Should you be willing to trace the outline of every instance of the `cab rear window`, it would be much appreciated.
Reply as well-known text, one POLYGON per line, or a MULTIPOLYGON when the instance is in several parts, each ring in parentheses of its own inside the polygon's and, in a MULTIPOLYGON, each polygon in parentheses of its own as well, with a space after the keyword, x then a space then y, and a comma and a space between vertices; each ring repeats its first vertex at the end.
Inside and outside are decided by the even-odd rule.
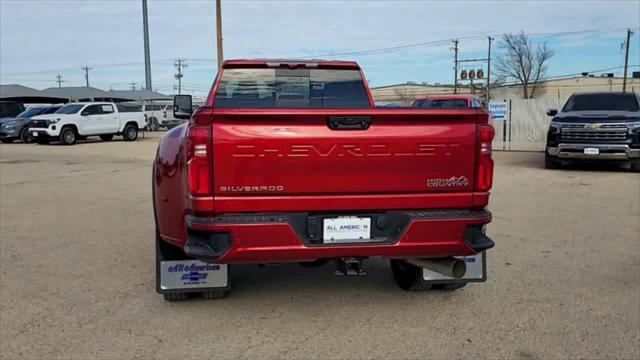
POLYGON ((220 108, 364 108, 371 107, 360 72, 356 70, 320 69, 231 68, 223 71, 214 100, 214 106, 220 108))
POLYGON ((468 108, 467 99, 425 99, 423 100, 418 100, 414 103, 413 107, 420 108, 438 108, 436 109, 444 108, 448 109, 459 108, 468 108))

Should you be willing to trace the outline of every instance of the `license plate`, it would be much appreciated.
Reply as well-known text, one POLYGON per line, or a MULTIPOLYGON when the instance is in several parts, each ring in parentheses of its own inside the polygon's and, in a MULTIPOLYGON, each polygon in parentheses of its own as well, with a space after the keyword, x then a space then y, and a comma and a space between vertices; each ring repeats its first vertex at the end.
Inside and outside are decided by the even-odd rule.
POLYGON ((323 220, 323 237, 324 243, 345 243, 365 239, 370 239, 371 235, 371 217, 339 217, 337 218, 327 218, 323 220))
POLYGON ((37 132, 33 132, 32 135, 33 137, 37 137, 38 135, 38 133, 37 132))
POLYGON ((161 261, 160 285, 162 290, 171 290, 201 288, 213 288, 226 287, 228 284, 228 266, 225 264, 211 264, 196 260, 182 260, 178 261, 161 261))
POLYGON ((597 148, 584 148, 584 154, 589 155, 599 155, 599 149, 597 148))

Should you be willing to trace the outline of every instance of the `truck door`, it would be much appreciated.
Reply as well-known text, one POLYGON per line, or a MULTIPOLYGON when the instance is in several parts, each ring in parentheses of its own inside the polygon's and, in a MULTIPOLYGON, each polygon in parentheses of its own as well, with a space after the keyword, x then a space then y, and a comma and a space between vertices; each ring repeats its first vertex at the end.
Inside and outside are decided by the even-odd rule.
POLYGON ((100 121, 100 134, 110 134, 117 133, 119 129, 120 123, 120 118, 119 113, 115 112, 114 105, 112 104, 102 104, 101 109, 102 117, 100 121))
POLYGON ((93 135, 100 134, 100 128, 101 124, 102 112, 101 105, 88 105, 81 113, 82 117, 78 126, 80 135, 93 135))

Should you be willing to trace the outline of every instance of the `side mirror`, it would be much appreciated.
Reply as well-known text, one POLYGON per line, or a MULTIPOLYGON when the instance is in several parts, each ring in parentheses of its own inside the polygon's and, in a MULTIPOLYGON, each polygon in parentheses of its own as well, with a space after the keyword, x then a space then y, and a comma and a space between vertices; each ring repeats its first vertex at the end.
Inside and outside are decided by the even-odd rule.
POLYGON ((554 116, 558 114, 558 110, 556 109, 548 109, 546 113, 549 116, 554 116))
POLYGON ((193 111, 192 106, 192 95, 175 95, 174 98, 173 108, 173 112, 174 118, 179 119, 190 119, 191 115, 193 111))

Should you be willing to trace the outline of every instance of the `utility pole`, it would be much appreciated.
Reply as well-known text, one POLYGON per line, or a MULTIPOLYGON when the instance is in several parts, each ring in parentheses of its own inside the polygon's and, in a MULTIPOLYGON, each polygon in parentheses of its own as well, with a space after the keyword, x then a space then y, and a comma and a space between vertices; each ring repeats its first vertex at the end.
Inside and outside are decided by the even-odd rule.
POLYGON ((457 94, 457 89, 458 69, 458 44, 459 42, 457 39, 453 40, 454 46, 454 73, 454 94, 457 94))
POLYGON ((217 42, 217 52, 218 68, 222 67, 223 57, 222 34, 222 25, 221 4, 221 0, 216 0, 216 20, 217 42))
POLYGON ((182 69, 187 67, 187 65, 184 60, 185 59, 176 59, 175 62, 174 66, 176 67, 177 71, 178 72, 174 75, 178 82, 178 94, 181 94, 181 79, 183 76, 182 69))
POLYGON ((134 82, 129 83, 130 86, 132 91, 135 91, 136 89, 136 83, 134 82))
POLYGON ((631 34, 632 36, 633 32, 629 29, 627 30, 626 47, 625 56, 624 69, 623 86, 622 93, 626 92, 627 74, 628 62, 629 50, 631 34))
POLYGON ((485 98, 486 102, 486 106, 488 109, 490 98, 490 87, 491 57, 491 48, 492 42, 494 38, 490 36, 488 36, 488 46, 487 67, 487 77, 486 94, 485 98))
POLYGON ((80 67, 85 71, 85 75, 86 87, 89 87, 89 70, 93 69, 85 65, 84 67, 80 67))
POLYGON ((62 86, 62 82, 64 82, 64 80, 62 80, 62 75, 58 74, 56 77, 58 83, 58 87, 61 88, 62 86))
POLYGON ((144 45, 145 67, 145 85, 146 89, 152 89, 151 69, 150 60, 149 37, 148 23, 147 6, 147 0, 142 0, 143 12, 143 19, 144 41, 144 45))

